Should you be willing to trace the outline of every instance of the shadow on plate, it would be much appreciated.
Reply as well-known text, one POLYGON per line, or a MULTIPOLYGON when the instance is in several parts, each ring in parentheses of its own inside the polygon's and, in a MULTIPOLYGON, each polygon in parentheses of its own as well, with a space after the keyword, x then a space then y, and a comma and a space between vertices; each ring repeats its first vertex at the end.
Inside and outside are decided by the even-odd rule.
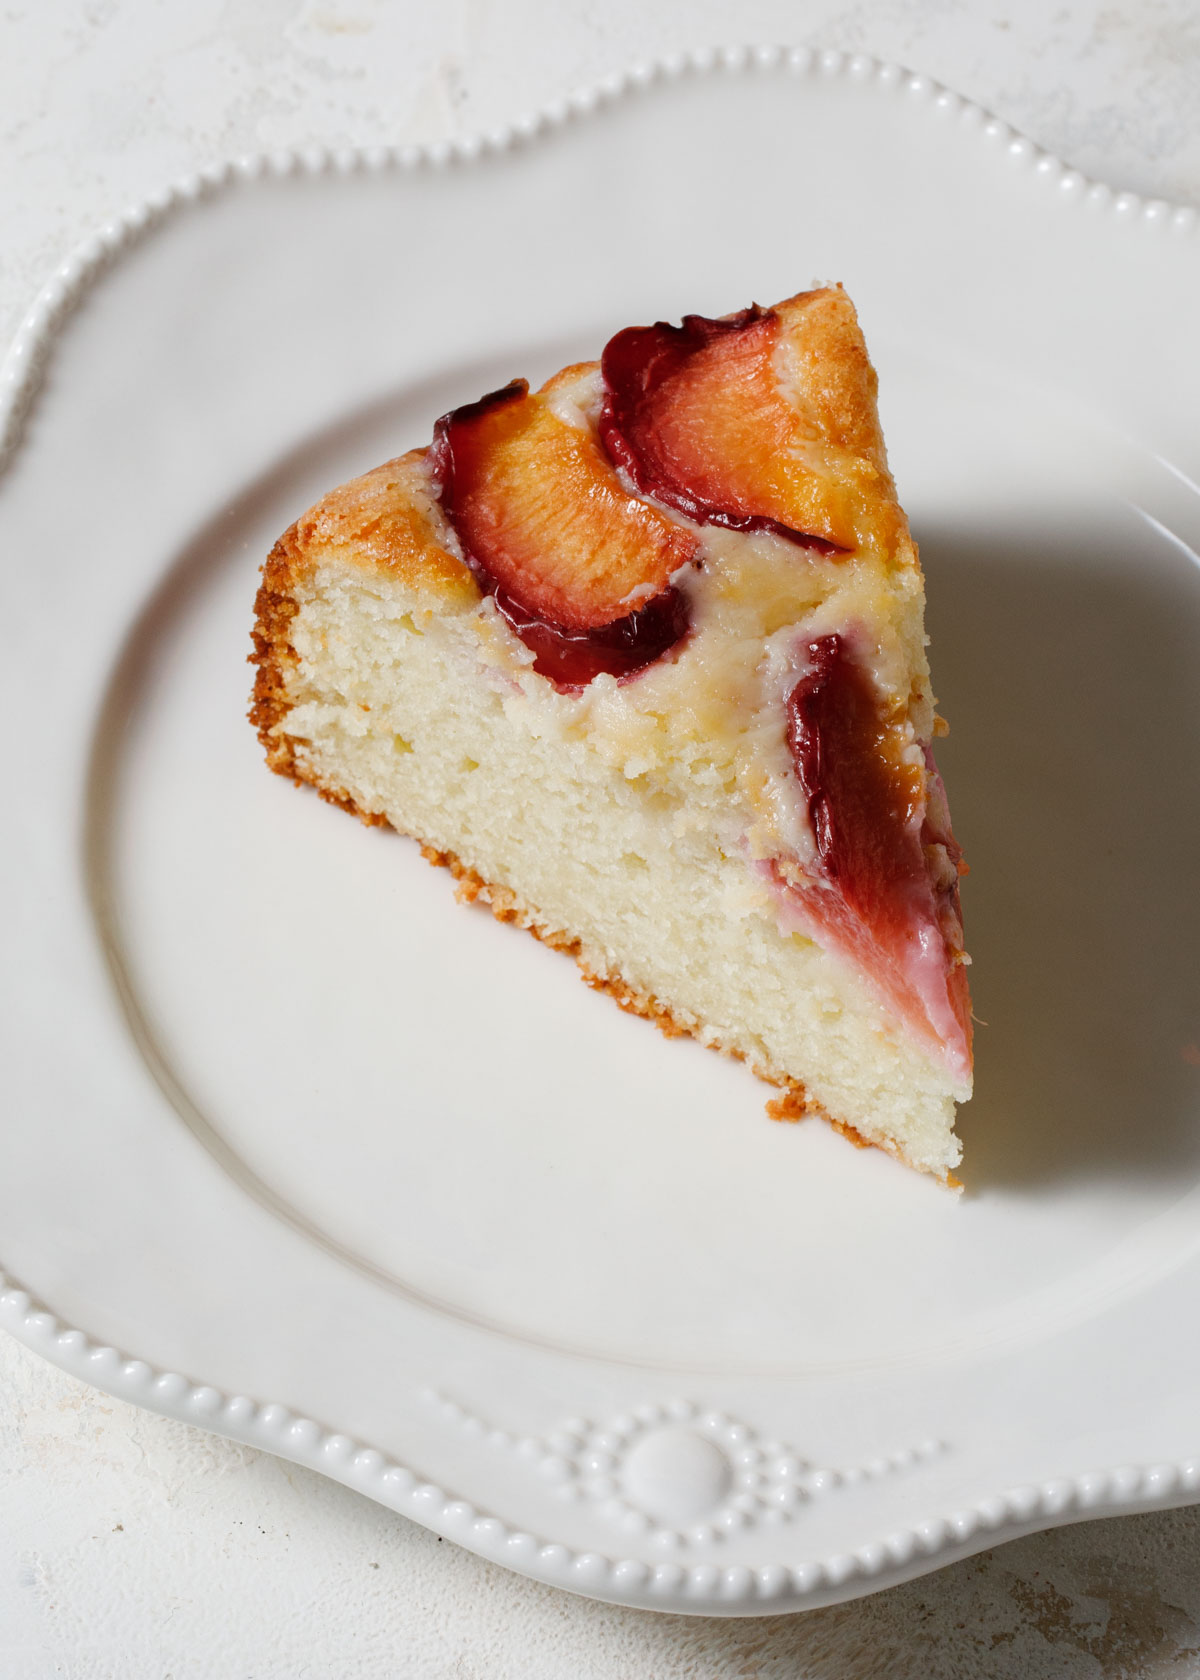
POLYGON ((961 1118, 968 1191, 1002 1187, 1029 1190, 1130 1175, 1186 1188, 1200 1167, 1200 568, 1128 512, 1107 528, 1020 525, 984 538, 936 528, 922 533, 935 689, 954 731, 939 751, 958 834, 972 867, 963 895, 976 1013, 977 1096, 961 1118))

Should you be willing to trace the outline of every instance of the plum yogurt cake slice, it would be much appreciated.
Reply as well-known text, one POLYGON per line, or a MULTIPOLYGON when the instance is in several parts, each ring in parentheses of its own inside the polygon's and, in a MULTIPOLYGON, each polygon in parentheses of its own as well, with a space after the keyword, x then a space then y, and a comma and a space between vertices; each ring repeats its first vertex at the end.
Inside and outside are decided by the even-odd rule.
POLYGON ((266 561, 257 599, 253 718, 272 768, 362 816, 413 836, 458 878, 459 892, 574 955, 586 979, 628 1008, 746 1061, 784 1093, 767 1107, 780 1118, 809 1112, 945 1181, 960 1158, 953 1107, 971 1094, 971 1019, 957 888, 962 866, 930 745, 938 730, 925 651, 923 573, 890 477, 876 411, 876 383, 852 304, 840 287, 808 291, 771 308, 619 331, 598 362, 566 368, 535 393, 520 379, 440 418, 432 442, 332 491, 284 534, 266 561))

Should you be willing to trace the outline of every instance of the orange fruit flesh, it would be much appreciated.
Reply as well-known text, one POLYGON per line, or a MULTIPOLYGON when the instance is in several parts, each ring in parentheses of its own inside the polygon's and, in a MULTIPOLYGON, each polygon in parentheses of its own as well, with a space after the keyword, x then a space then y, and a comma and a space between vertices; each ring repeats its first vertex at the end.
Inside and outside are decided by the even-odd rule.
POLYGON ((773 361, 782 326, 777 313, 752 309, 723 322, 689 315, 679 329, 663 324, 619 333, 606 348, 603 365, 609 395, 600 430, 610 454, 642 491, 702 522, 749 530, 764 529, 827 553, 855 545, 850 512, 827 473, 812 471, 803 458, 816 439, 779 390, 773 361))
POLYGON ((663 591, 675 570, 697 558, 695 537, 626 490, 592 434, 561 419, 546 398, 517 385, 453 412, 439 423, 433 454, 434 469, 443 482, 443 503, 470 558, 515 601, 543 619, 568 629, 594 629, 627 616, 663 591))

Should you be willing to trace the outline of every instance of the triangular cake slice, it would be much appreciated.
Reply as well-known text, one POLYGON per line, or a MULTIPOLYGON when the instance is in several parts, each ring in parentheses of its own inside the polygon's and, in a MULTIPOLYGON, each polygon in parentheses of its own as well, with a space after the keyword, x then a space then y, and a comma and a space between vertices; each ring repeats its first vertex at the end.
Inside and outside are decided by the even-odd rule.
POLYGON ((266 562, 257 603, 255 721, 272 767, 373 821, 387 821, 453 870, 464 893, 575 955, 586 977, 628 1007, 744 1060, 785 1093, 768 1107, 779 1116, 809 1111, 945 1180, 960 1158, 953 1110, 971 1091, 971 1029, 958 894, 961 864, 930 746, 937 727, 925 653, 923 575, 886 463, 873 374, 852 304, 840 287, 808 291, 773 307, 618 332, 597 362, 567 368, 534 393, 520 380, 440 418, 432 442, 333 491, 283 535, 266 562))

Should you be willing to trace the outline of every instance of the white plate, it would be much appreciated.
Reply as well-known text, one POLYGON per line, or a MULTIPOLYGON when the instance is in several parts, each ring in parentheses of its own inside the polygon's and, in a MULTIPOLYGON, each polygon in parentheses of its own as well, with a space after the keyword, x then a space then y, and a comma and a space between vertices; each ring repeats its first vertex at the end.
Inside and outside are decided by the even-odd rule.
POLYGON ((847 1598, 1056 1520, 1200 1498, 1200 979, 1199 453, 1194 410, 1200 258, 1193 215, 1095 189, 950 94, 867 61, 762 55, 709 75, 687 68, 482 146, 436 156, 285 159, 190 183, 105 234, 47 290, 6 368, 13 450, 0 501, 6 763, 4 1002, 3 1320, 34 1347, 110 1391, 318 1467, 473 1549, 548 1581, 628 1604, 746 1614, 847 1598), (266 773, 244 714, 255 569, 276 533, 332 483, 426 438, 437 413, 520 372, 538 380, 626 323, 773 301, 816 278, 841 278, 858 302, 878 367, 893 465, 927 560, 936 685, 956 729, 942 756, 959 831, 974 865, 966 905, 981 1028, 961 1199, 816 1125, 771 1125, 754 1079, 690 1043, 666 1041, 579 984, 566 960, 452 902, 450 882, 395 836, 365 829, 266 773))

